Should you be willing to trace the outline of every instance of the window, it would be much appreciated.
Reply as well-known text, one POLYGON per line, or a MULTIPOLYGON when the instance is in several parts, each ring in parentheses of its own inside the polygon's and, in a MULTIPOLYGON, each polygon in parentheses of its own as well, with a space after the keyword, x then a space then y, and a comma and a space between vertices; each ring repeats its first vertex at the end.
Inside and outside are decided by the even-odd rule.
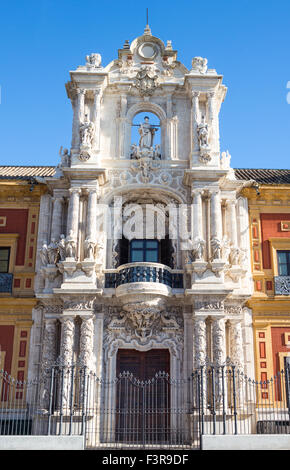
POLYGON ((0 273, 8 273, 9 269, 10 247, 1 247, 0 250, 0 273))
POLYGON ((281 276, 290 276, 290 251, 288 250, 280 250, 282 251, 277 251, 278 263, 278 275, 281 276))
POLYGON ((130 244, 130 262, 152 262, 159 263, 159 244, 158 240, 132 240, 130 244))

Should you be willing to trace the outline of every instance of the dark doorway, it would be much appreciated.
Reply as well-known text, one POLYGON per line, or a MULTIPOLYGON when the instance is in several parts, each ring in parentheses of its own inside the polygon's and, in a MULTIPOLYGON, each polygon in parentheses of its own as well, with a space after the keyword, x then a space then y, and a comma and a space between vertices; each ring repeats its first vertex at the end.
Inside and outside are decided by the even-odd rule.
POLYGON ((142 352, 135 350, 119 350, 117 356, 117 386, 116 409, 116 438, 117 442, 138 443, 142 444, 167 443, 170 437, 170 381, 169 377, 170 365, 170 354, 168 350, 164 349, 154 349, 147 352, 142 352))

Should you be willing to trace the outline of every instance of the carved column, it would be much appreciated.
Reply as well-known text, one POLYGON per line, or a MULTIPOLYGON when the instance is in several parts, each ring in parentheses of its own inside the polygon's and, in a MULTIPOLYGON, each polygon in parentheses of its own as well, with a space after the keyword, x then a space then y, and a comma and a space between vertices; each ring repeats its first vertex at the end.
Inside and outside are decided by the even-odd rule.
POLYGON ((80 144, 80 140, 79 127, 81 122, 83 122, 84 118, 84 107, 86 90, 84 89, 78 88, 77 91, 76 110, 75 109, 77 123, 76 125, 77 129, 75 142, 75 146, 78 148, 80 144))
POLYGON ((202 233, 202 189, 198 188, 192 191, 193 201, 193 218, 192 229, 193 239, 196 238, 203 238, 202 233))
POLYGON ((232 199, 228 201, 229 212, 230 226, 231 236, 231 240, 233 247, 238 247, 238 242, 237 223, 236 203, 236 199, 232 199))
POLYGON ((128 120, 126 119, 127 103, 127 98, 125 94, 122 94, 120 98, 120 116, 117 122, 118 122, 118 136, 117 151, 119 158, 126 158, 126 153, 125 144, 128 137, 128 132, 126 132, 128 125, 128 120))
POLYGON ((222 408, 223 404, 223 398, 226 405, 227 403, 227 381, 225 375, 225 371, 224 366, 226 358, 226 342, 225 323, 225 319, 222 317, 218 317, 213 319, 212 326, 212 334, 213 352, 213 356, 215 380, 215 392, 216 406, 222 408))
POLYGON ((244 359, 243 342, 242 327, 242 323, 240 319, 235 320, 230 320, 230 358, 233 363, 238 369, 242 371, 244 366, 244 359))
POLYGON ((51 378, 51 369, 54 364, 56 360, 57 329, 57 319, 45 319, 44 322, 43 345, 41 361, 42 374, 41 393, 40 392, 41 400, 41 407, 47 409, 49 405, 50 388, 51 378))
POLYGON ((213 317, 212 328, 213 355, 214 362, 217 367, 221 366, 225 363, 226 355, 225 325, 225 321, 224 317, 218 317, 214 318, 213 317))
POLYGON ((193 144, 193 151, 198 151, 199 149, 198 137, 197 132, 197 127, 199 120, 199 97, 200 93, 193 90, 192 95, 192 114, 193 144))
POLYGON ((62 221, 63 203, 64 202, 63 197, 57 196, 56 195, 53 199, 53 210, 52 215, 51 236, 51 240, 58 240, 61 234, 62 221))
POLYGON ((68 366, 68 367, 72 365, 73 357, 74 336, 75 332, 75 328, 74 317, 66 316, 61 319, 61 335, 60 356, 61 362, 64 366, 68 366))
POLYGON ((199 316, 194 318, 194 348, 195 364, 195 368, 199 368, 201 366, 205 364, 206 357, 207 353, 206 327, 206 317, 199 317, 199 316))
POLYGON ((71 231, 71 235, 75 237, 76 240, 77 238, 78 231, 79 217, 79 205, 81 190, 78 188, 70 188, 69 190, 70 194, 68 210, 67 231, 68 236, 69 235, 71 231))
POLYGON ((87 227, 86 238, 96 241, 96 224, 97 202, 97 188, 90 188, 87 190, 88 196, 87 216, 87 220, 86 227, 87 227))
POLYGON ((215 92, 211 91, 207 93, 208 113, 210 128, 210 134, 211 148, 215 150, 215 122, 214 103, 214 93, 215 92))
POLYGON ((207 370, 205 366, 206 359, 207 355, 207 348, 206 325, 206 317, 194 317, 194 351, 195 365, 195 369, 199 369, 198 373, 200 378, 200 391, 202 395, 203 410, 205 411, 207 402, 207 370))
POLYGON ((101 91, 100 89, 96 89, 93 91, 94 95, 93 116, 93 120, 95 127, 95 132, 94 147, 98 152, 100 149, 100 115, 101 95, 101 91))
POLYGON ((60 362, 62 366, 61 375, 60 392, 59 396, 60 398, 59 405, 63 407, 64 411, 68 410, 71 393, 71 387, 73 386, 72 379, 73 354, 75 331, 75 327, 74 318, 66 316, 61 319, 61 333, 60 356, 60 362))
POLYGON ((210 215, 211 215, 210 219, 211 225, 210 229, 211 237, 211 255, 216 259, 220 259, 221 257, 220 249, 215 250, 215 246, 221 243, 222 237, 222 217, 220 197, 220 193, 219 189, 215 189, 210 191, 210 198, 211 196, 210 205, 210 215))
POLYGON ((80 363, 88 369, 88 371, 92 369, 92 357, 93 351, 94 329, 94 323, 93 316, 89 316, 87 317, 82 317, 81 329, 80 336, 80 363))
POLYGON ((42 366, 49 367, 53 365, 56 359, 56 352, 57 330, 57 321, 54 317, 54 319, 45 319, 44 322, 43 350, 42 353, 42 366))

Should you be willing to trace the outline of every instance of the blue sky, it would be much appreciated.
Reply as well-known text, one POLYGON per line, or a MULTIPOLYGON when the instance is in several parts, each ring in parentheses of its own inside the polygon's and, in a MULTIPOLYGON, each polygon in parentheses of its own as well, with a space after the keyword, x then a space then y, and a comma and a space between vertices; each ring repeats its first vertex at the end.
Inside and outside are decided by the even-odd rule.
POLYGON ((146 7, 149 7, 149 22, 153 35, 160 37, 163 41, 172 40, 174 49, 178 49, 178 59, 190 68, 192 56, 200 56, 208 58, 208 66, 224 76, 223 82, 229 89, 220 114, 221 150, 228 149, 232 156, 231 166, 238 168, 289 168, 290 152, 290 106, 287 102, 287 95, 290 91, 290 60, 289 56, 290 0, 224 0, 203 2, 179 0, 165 0, 140 2, 129 0, 125 1, 71 0, 17 0, 13 2, 2 2, 0 17, 0 77, 1 93, 0 116, 0 165, 57 165, 59 146, 70 147, 72 116, 71 104, 66 95, 65 84, 69 79, 69 71, 85 63, 85 56, 93 52, 100 52, 103 66, 117 57, 117 50, 122 47, 127 38, 130 42, 143 33, 146 20, 146 7))

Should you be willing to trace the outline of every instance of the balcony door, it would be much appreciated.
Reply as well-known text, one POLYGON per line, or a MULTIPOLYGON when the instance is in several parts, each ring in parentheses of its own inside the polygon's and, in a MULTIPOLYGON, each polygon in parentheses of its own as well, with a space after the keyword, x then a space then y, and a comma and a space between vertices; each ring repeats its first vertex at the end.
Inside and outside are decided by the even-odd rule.
POLYGON ((118 381, 117 385, 116 408, 116 440, 120 442, 150 444, 168 442, 170 430, 170 384, 169 380, 170 362, 170 354, 168 350, 164 349, 155 349, 145 352, 124 349, 118 351, 117 358, 117 377, 118 381))

